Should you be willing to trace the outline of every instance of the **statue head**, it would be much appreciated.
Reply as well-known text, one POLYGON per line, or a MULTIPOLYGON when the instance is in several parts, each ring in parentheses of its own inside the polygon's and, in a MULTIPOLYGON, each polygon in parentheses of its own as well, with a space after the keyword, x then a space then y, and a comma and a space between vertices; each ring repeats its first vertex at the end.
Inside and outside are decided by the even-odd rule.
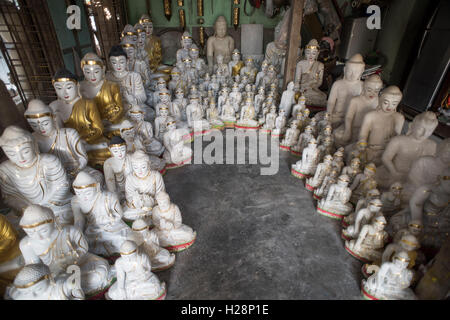
POLYGON ((32 166, 37 160, 39 152, 37 145, 30 132, 16 126, 8 126, 4 131, 0 139, 0 146, 10 161, 20 168, 28 168, 32 166))
POLYGON ((192 37, 189 32, 186 31, 182 34, 181 39, 181 47, 184 49, 189 49, 193 42, 192 37))
POLYGON ((121 43, 120 44, 125 52, 128 59, 133 60, 136 58, 136 43, 129 37, 124 37, 121 41, 121 43))
POLYGON ((383 90, 379 99, 379 104, 378 109, 381 109, 383 112, 388 113, 392 113, 396 112, 398 106, 402 98, 402 93, 398 87, 396 86, 390 86, 383 90))
POLYGON ((307 118, 308 118, 310 114, 310 110, 308 109, 304 109, 303 112, 302 112, 306 119, 307 118))
POLYGON ((376 189, 371 189, 367 192, 366 197, 368 200, 380 198, 381 195, 379 190, 375 188, 376 189))
POLYGON ((143 234, 149 230, 149 226, 147 222, 145 220, 141 219, 138 219, 134 221, 132 225, 132 230, 140 234, 143 234))
POLYGON ((119 46, 113 46, 109 52, 109 56, 110 64, 114 72, 122 72, 127 71, 127 54, 122 47, 123 46, 117 45, 119 46))
POLYGON ((218 54, 216 58, 217 60, 217 64, 223 64, 224 58, 225 57, 221 54, 218 54))
POLYGON ((345 186, 344 187, 348 186, 349 182, 350 182, 350 178, 349 176, 344 174, 339 176, 337 184, 341 186, 345 186))
POLYGON ((380 199, 377 198, 370 201, 368 207, 371 212, 375 212, 376 213, 380 211, 381 211, 383 205, 380 199))
POLYGON ((138 37, 137 33, 135 29, 132 25, 128 24, 127 24, 122 32, 121 36, 122 40, 126 37, 128 37, 136 46, 138 38, 138 37))
POLYGON ((45 294, 49 288, 52 277, 49 267, 41 262, 36 264, 29 264, 25 266, 19 271, 14 280, 13 285, 19 296, 28 297, 26 296, 41 297, 45 297, 45 294))
POLYGON ((316 149, 317 147, 317 140, 315 138, 311 138, 308 143, 308 148, 316 149))
POLYGON ((105 76, 105 72, 106 68, 102 60, 94 53, 87 53, 81 61, 81 68, 85 77, 86 81, 87 81, 94 86, 102 82, 105 76))
POLYGON ((237 62, 239 62, 241 58, 240 51, 236 48, 235 48, 232 53, 232 61, 237 62))
POLYGON ((39 99, 34 99, 29 102, 28 107, 24 114, 24 115, 27 120, 33 131, 40 135, 48 137, 54 133, 56 129, 56 125, 53 116, 53 112, 51 108, 39 99))
POLYGON ((170 206, 170 198, 168 194, 166 192, 162 191, 160 192, 159 192, 155 195, 155 199, 158 204, 158 206, 162 211, 166 211, 170 206))
POLYGON ((160 77, 159 79, 158 77, 157 84, 157 90, 165 90, 167 89, 166 80, 165 82, 164 78, 160 77))
POLYGON ((121 123, 120 128, 120 136, 126 141, 133 141, 135 138, 135 128, 133 123, 128 120, 125 120, 121 123))
POLYGON ((294 89, 294 81, 293 83, 292 81, 288 83, 287 88, 288 91, 293 91, 294 89))
POLYGON ((337 177, 339 173, 336 169, 332 169, 330 173, 330 175, 332 178, 336 178, 337 177))
POLYGON ((138 254, 138 248, 137 244, 133 241, 129 240, 125 240, 120 247, 120 251, 121 259, 122 259, 126 261, 131 261, 135 260, 138 254))
POLYGON ((351 160, 350 167, 354 170, 359 170, 360 168, 361 162, 359 158, 354 158, 351 160))
POLYGON ((308 124, 305 128, 305 132, 308 134, 312 134, 313 130, 313 128, 309 125, 308 124))
POLYGON ((411 220, 408 225, 408 229, 410 233, 417 237, 419 237, 421 234, 423 230, 423 224, 421 220, 415 219, 416 220, 411 220))
POLYGON ((168 117, 169 115, 169 109, 166 107, 161 107, 159 110, 159 115, 164 118, 168 117))
POLYGON ((109 144, 109 149, 113 157, 122 160, 125 158, 127 150, 127 146, 125 140, 124 140, 119 136, 113 136, 110 141, 109 144))
POLYGON ((261 65, 261 71, 264 73, 266 73, 268 69, 269 65, 269 61, 267 60, 263 60, 262 64, 261 65))
POLYGON ((399 197, 401 195, 403 188, 403 187, 402 183, 398 182, 394 182, 390 187, 390 190, 391 192, 394 196, 399 197))
POLYGON ((177 99, 181 99, 184 98, 184 92, 183 88, 179 87, 175 90, 175 95, 177 99))
POLYGON ((326 125, 323 130, 323 134, 327 136, 330 136, 332 133, 332 126, 330 125, 326 125))
POLYGON ((364 169, 364 175, 368 177, 374 177, 376 173, 376 167, 374 163, 370 163, 366 165, 364 169))
POLYGON ((174 118, 170 117, 168 117, 168 119, 166 121, 166 126, 168 131, 171 131, 176 129, 176 120, 174 118))
POLYGON ((62 69, 57 71, 52 80, 53 86, 59 99, 67 103, 70 103, 76 99, 80 96, 79 89, 78 81, 76 76, 72 73, 66 69, 62 69))
POLYGON ((91 203, 95 200, 97 196, 100 191, 100 186, 93 176, 83 171, 80 171, 72 184, 75 194, 81 202, 85 203, 91 203))
POLYGON ((313 62, 317 60, 319 55, 320 49, 318 42, 316 39, 311 39, 313 40, 310 40, 305 49, 305 57, 309 62, 313 62))
POLYGON ((361 54, 356 54, 350 58, 345 64, 344 71, 344 79, 348 81, 359 81, 365 69, 365 64, 363 60, 363 58, 361 54))
POLYGON ((136 104, 131 106, 127 113, 128 117, 132 122, 139 123, 144 121, 144 110, 141 106, 136 104))
POLYGON ((130 160, 133 173, 136 177, 140 178, 144 178, 148 176, 150 174, 151 170, 150 163, 150 159, 148 155, 143 151, 142 150, 138 150, 130 156, 130 160))
POLYGON ((146 31, 143 25, 139 23, 136 23, 134 27, 135 30, 137 35, 137 41, 136 43, 139 48, 144 48, 144 47, 146 43, 146 38, 147 36, 146 31))
POLYGON ((189 51, 189 56, 194 60, 195 60, 199 57, 199 53, 200 53, 199 49, 197 45, 193 43, 190 48, 189 51))
MULTIPOLYGON (((410 262, 410 259, 408 253, 404 251, 400 251, 395 254, 392 260, 392 261, 395 265, 401 269, 407 269, 408 266, 410 262)), ((408 285, 405 285, 405 287, 409 287, 409 283, 408 285)))
POLYGON ((171 80, 175 82, 177 82, 181 79, 181 75, 180 70, 176 67, 174 67, 171 71, 170 76, 171 74, 171 80))
POLYGON ((146 37, 150 38, 149 37, 153 34, 153 24, 151 19, 149 15, 147 14, 143 14, 140 19, 139 22, 144 28, 146 33, 146 37))
POLYGON ((165 104, 169 103, 171 100, 170 93, 168 89, 164 88, 163 90, 160 90, 159 95, 160 101, 165 104))
POLYGON ((410 251, 416 250, 420 248, 420 244, 418 240, 415 235, 409 234, 404 234, 401 238, 401 239, 399 243, 404 250, 409 252, 410 251))
POLYGON ((183 59, 184 68, 188 70, 192 67, 192 59, 188 57, 183 59))
POLYGON ((366 79, 363 84, 363 92, 362 94, 367 98, 371 100, 376 98, 379 96, 379 92, 380 92, 383 85, 383 83, 379 75, 375 74, 373 74, 366 79))
POLYGON ((384 230, 385 227, 387 223, 385 217, 382 215, 378 215, 380 216, 375 216, 372 221, 373 221, 372 225, 374 226, 376 230, 380 231, 384 230))
POLYGON ((267 75, 271 78, 275 78, 277 76, 276 71, 276 70, 275 66, 271 65, 269 65, 267 69, 267 75))
POLYGON ((434 112, 426 111, 415 116, 412 122, 410 123, 409 128, 407 135, 411 136, 416 140, 422 141, 427 139, 431 136, 438 125, 438 120, 434 112))
POLYGON ((215 36, 219 38, 224 38, 227 34, 227 22, 224 16, 219 16, 216 20, 214 26, 215 36))
POLYGON ((53 211, 49 208, 38 205, 30 205, 25 209, 21 219, 19 223, 21 227, 27 235, 33 240, 50 240, 51 236, 55 230, 55 217, 53 211))
POLYGON ((254 62, 253 58, 249 57, 245 59, 245 66, 251 68, 255 67, 254 66, 254 62))
POLYGON ((330 164, 331 164, 333 160, 333 157, 329 154, 325 156, 323 161, 325 162, 323 163, 330 164))

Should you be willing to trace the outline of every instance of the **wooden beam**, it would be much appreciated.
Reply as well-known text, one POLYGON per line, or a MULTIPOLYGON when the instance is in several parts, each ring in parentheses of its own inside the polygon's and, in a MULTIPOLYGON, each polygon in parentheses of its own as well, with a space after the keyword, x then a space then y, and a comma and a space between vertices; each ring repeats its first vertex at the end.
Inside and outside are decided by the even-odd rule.
POLYGON ((301 30, 304 4, 304 0, 292 0, 292 5, 290 15, 290 20, 288 34, 288 46, 286 58, 285 62, 284 79, 283 89, 286 90, 288 82, 294 81, 295 72, 297 61, 298 50, 300 46, 301 42, 301 30))

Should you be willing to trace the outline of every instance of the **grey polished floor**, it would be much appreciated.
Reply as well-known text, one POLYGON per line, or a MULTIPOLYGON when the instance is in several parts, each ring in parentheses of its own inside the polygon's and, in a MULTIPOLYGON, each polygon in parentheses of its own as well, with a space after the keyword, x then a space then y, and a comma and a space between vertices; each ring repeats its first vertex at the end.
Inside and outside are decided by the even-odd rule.
POLYGON ((340 223, 316 214, 311 194, 305 190, 301 181, 290 175, 290 164, 299 159, 280 151, 280 168, 278 174, 271 176, 260 176, 260 165, 191 165, 169 171, 164 178, 167 190, 173 201, 180 207, 183 217, 183 222, 196 230, 198 235, 195 244, 186 251, 177 254, 177 260, 173 268, 157 275, 169 285, 167 299, 360 299, 361 263, 346 253, 340 235, 340 223))

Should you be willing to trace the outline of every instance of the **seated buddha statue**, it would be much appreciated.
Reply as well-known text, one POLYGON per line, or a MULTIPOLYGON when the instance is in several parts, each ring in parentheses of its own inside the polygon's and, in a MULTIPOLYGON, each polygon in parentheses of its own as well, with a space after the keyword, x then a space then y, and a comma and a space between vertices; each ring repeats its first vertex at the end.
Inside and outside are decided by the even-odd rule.
POLYGON ((326 175, 322 183, 321 183, 319 187, 315 188, 314 192, 313 197, 316 200, 320 200, 325 197, 326 197, 331 186, 335 184, 337 181, 339 173, 336 169, 332 168, 329 173, 330 174, 326 175))
POLYGON ((346 228, 342 230, 342 237, 346 240, 356 239, 364 225, 368 224, 373 218, 377 216, 382 215, 382 204, 381 200, 377 199, 371 200, 366 208, 363 208, 356 212, 355 219, 354 223, 346 228))
POLYGON ((298 161, 292 166, 291 173, 296 177, 300 179, 305 179, 309 178, 314 175, 319 161, 319 151, 317 148, 317 141, 313 138, 311 138, 308 143, 308 147, 303 150, 302 155, 302 159, 298 161))
POLYGON ((134 26, 135 31, 137 36, 136 47, 136 58, 146 63, 146 64, 150 69, 150 61, 148 53, 145 49, 145 46, 147 42, 147 33, 143 25, 138 22, 134 26))
POLYGON ((112 156, 105 161, 103 168, 107 190, 112 193, 116 193, 120 201, 125 200, 125 178, 131 170, 129 159, 129 155, 127 155, 127 146, 125 140, 118 136, 114 136, 111 140, 109 146, 110 151, 112 156))
POLYGON ((153 24, 151 18, 147 14, 143 14, 138 22, 144 27, 146 34, 146 40, 145 49, 147 52, 149 59, 149 65, 153 73, 157 70, 158 66, 160 66, 162 61, 162 53, 161 40, 157 36, 153 34, 153 24))
POLYGON ((355 223, 357 213, 362 209, 368 207, 371 201, 377 199, 379 200, 381 195, 379 190, 377 189, 372 189, 367 192, 366 196, 358 200, 356 204, 354 212, 351 213, 342 219, 342 226, 344 229, 351 225, 355 223))
POLYGON ((55 156, 50 154, 40 153, 35 141, 29 132, 15 126, 9 126, 4 131, 0 139, 0 145, 9 160, 5 161, 0 164, 0 186, 4 203, 14 210, 17 215, 21 214, 25 208, 32 204, 36 204, 48 207, 52 209, 56 217, 57 222, 61 225, 72 224, 73 220, 72 211, 70 207, 70 203, 72 196, 68 179, 65 171, 59 159, 55 156))
POLYGON ((104 161, 110 156, 107 147, 107 140, 104 136, 105 131, 102 120, 96 101, 83 98, 81 96, 78 82, 75 76, 68 70, 62 69, 56 73, 53 79, 53 85, 58 98, 49 105, 53 111, 59 127, 65 127, 75 129, 79 134, 82 140, 86 142, 85 146, 88 156, 89 162, 91 166, 102 166, 104 161))
POLYGON ((164 135, 164 145, 166 150, 163 157, 168 165, 167 167, 171 169, 175 168, 180 167, 190 162, 192 157, 192 150, 190 146, 185 144, 185 136, 190 132, 185 128, 177 128, 175 119, 169 117, 166 124, 167 130, 164 135))
POLYGON ((223 105, 222 108, 221 118, 225 125, 225 127, 233 127, 235 126, 236 118, 236 112, 234 107, 231 103, 231 99, 228 97, 223 105))
POLYGON ((215 129, 222 130, 224 127, 224 123, 220 120, 219 115, 219 111, 216 107, 216 104, 213 99, 209 104, 209 108, 206 111, 206 118, 210 123, 212 128, 215 129))
POLYGON ((240 114, 240 118, 236 123, 235 127, 249 130, 247 129, 257 129, 259 128, 259 124, 257 120, 256 119, 256 112, 253 103, 253 99, 251 98, 247 98, 245 102, 245 104, 241 109, 240 114))
POLYGON ((295 146, 298 140, 300 134, 300 130, 297 127, 297 121, 295 120, 291 122, 290 127, 286 131, 285 137, 283 139, 280 144, 280 149, 290 151, 291 147, 295 146))
POLYGON ((23 216, 20 221, 21 226, 27 235, 20 242, 20 249, 26 264, 32 264, 43 263, 48 266, 53 276, 57 276, 65 273, 68 267, 72 265, 77 265, 81 271, 81 287, 86 296, 90 296, 97 292, 102 291, 109 287, 115 274, 105 259, 88 252, 88 242, 85 236, 77 227, 71 226, 66 226, 62 227, 57 224, 53 213, 51 209, 37 205, 31 205, 25 209, 23 216))
POLYGON ((334 219, 341 220, 352 211, 353 207, 350 203, 351 191, 348 185, 349 181, 349 177, 345 175, 340 175, 336 183, 331 186, 325 198, 322 198, 318 203, 317 208, 317 212, 320 214, 334 219))
POLYGON ((315 172, 313 176, 307 179, 305 183, 305 188, 309 191, 314 192, 314 190, 320 186, 325 178, 330 172, 332 168, 331 164, 332 164, 333 157, 331 155, 327 154, 324 158, 323 162, 319 163, 315 172))
POLYGON ((375 179, 376 171, 376 166, 372 163, 370 163, 365 166, 364 171, 356 176, 351 186, 352 194, 352 203, 356 204, 360 198, 365 197, 368 191, 377 187, 377 184, 375 179))
POLYGON ((204 77, 208 70, 206 63, 204 59, 199 57, 200 53, 200 51, 197 45, 196 44, 192 44, 189 50, 189 56, 192 60, 192 65, 197 71, 198 76, 202 78, 204 77))
POLYGON ((207 46, 207 55, 208 67, 211 74, 213 70, 213 66, 217 63, 217 59, 218 55, 222 55, 224 59, 224 63, 228 64, 230 62, 232 53, 235 47, 234 38, 227 34, 227 22, 224 16, 219 16, 216 20, 214 26, 214 35, 210 36, 207 41, 206 48, 207 46))
POLYGON ((229 73, 232 77, 235 77, 236 75, 240 75, 240 71, 244 65, 244 63, 241 59, 241 55, 239 49, 235 48, 237 49, 234 49, 231 55, 231 61, 228 63, 229 73))
POLYGON ((249 57, 247 57, 244 63, 245 63, 244 67, 241 68, 240 73, 241 76, 246 75, 248 76, 250 84, 251 83, 255 83, 256 77, 258 71, 255 67, 253 58, 249 57))
POLYGON ((182 60, 189 57, 189 50, 193 43, 192 37, 190 33, 186 31, 182 34, 182 35, 180 39, 181 48, 177 50, 176 55, 177 61, 184 61, 182 60))
POLYGON ((189 104, 187 105, 186 109, 187 121, 189 128, 193 129, 195 136, 208 134, 210 131, 210 125, 208 121, 203 117, 203 111, 199 103, 198 97, 192 97, 189 104))

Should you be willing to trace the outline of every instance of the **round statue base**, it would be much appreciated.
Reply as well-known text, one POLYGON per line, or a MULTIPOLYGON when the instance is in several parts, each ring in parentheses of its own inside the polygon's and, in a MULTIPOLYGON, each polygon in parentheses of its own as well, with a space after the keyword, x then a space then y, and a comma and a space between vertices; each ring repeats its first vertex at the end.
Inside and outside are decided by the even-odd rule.
POLYGON ((233 121, 224 121, 224 128, 235 128, 235 122, 233 121))
POLYGON ((285 134, 279 133, 274 133, 272 130, 271 134, 271 138, 277 139, 281 139, 284 135, 285 134))
POLYGON ((317 208, 317 212, 322 215, 327 217, 330 218, 337 220, 341 220, 346 216, 344 215, 343 215, 328 211, 323 209, 318 206, 317 208))
POLYGON ((235 124, 235 129, 250 130, 258 130, 260 126, 258 124, 257 126, 245 125, 235 124))
POLYGON ((259 131, 263 134, 271 134, 271 129, 260 128, 259 131))
POLYGON ((291 154, 297 157, 302 157, 302 152, 294 150, 291 148, 290 151, 291 154))
POLYGON ((311 192, 314 192, 315 188, 316 187, 314 187, 309 184, 305 182, 305 189, 311 192))
POLYGON ((166 164, 166 169, 168 170, 172 170, 178 168, 179 168, 188 164, 190 164, 192 157, 192 156, 188 158, 179 163, 176 163, 166 164))
POLYGON ((165 247, 165 249, 172 253, 182 252, 183 251, 187 249, 193 245, 196 239, 196 236, 194 239, 189 242, 183 244, 179 244, 179 245, 165 247))
POLYGON ((166 286, 164 286, 164 289, 156 299, 153 300, 165 300, 165 299, 167 292, 166 286))
POLYGON ((283 145, 280 145, 280 148, 281 150, 289 152, 291 149, 291 147, 283 145))
POLYGON ((115 276, 108 285, 104 288, 96 292, 89 294, 86 295, 85 299, 88 300, 105 300, 105 295, 109 289, 114 283, 117 280, 115 276))
POLYGON ((363 284, 361 286, 361 291, 362 295, 365 300, 381 300, 377 298, 369 293, 368 292, 365 288, 363 284))
POLYGON ((345 245, 345 248, 348 253, 355 258, 360 261, 365 263, 369 263, 371 262, 366 259, 360 256, 347 247, 347 245, 345 245))
POLYGON ((298 171, 293 168, 291 170, 291 174, 295 177, 302 180, 303 179, 311 178, 310 177, 310 175, 306 174, 303 173, 298 171))

